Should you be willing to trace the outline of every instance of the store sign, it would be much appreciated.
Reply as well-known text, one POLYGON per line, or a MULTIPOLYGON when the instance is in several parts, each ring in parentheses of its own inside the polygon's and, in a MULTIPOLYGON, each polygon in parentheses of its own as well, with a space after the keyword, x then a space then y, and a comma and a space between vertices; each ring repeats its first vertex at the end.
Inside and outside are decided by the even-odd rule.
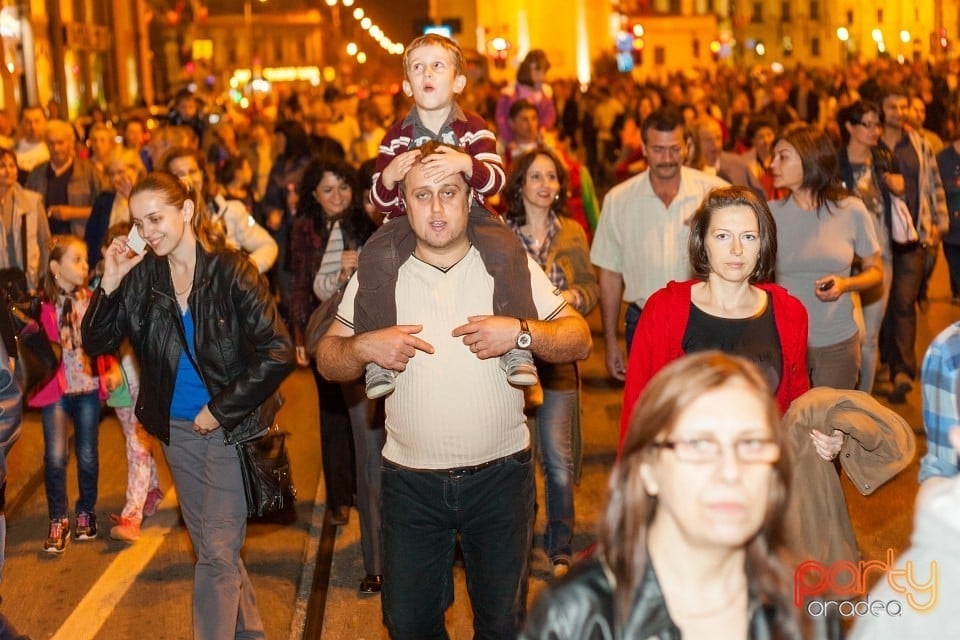
POLYGON ((111 39, 109 29, 103 25, 87 24, 72 22, 63 24, 65 46, 70 49, 101 51, 106 51, 110 49, 111 39))

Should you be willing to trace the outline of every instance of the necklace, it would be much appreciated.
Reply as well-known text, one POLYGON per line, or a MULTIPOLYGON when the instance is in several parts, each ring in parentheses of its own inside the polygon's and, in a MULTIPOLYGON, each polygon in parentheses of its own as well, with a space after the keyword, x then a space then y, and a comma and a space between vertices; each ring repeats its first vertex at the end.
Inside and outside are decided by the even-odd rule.
POLYGON ((187 293, 192 287, 192 281, 189 281, 183 290, 177 290, 175 286, 175 293, 178 298, 187 293))

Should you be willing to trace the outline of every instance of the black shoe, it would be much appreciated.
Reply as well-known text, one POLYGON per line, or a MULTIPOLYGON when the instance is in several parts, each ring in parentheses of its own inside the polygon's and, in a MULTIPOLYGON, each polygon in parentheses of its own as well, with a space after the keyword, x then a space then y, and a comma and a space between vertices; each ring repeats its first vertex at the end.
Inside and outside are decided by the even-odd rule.
POLYGON ((893 404, 901 404, 905 402, 907 394, 912 390, 912 381, 907 374, 901 372, 896 374, 893 380, 893 388, 888 397, 889 402, 893 404))
POLYGON ((360 584, 358 591, 360 596, 371 596, 380 593, 383 585, 383 576, 381 575, 367 574, 360 584))
POLYGON ((342 526, 349 523, 350 511, 350 506, 339 506, 337 507, 327 507, 330 511, 330 523, 336 526, 342 526))

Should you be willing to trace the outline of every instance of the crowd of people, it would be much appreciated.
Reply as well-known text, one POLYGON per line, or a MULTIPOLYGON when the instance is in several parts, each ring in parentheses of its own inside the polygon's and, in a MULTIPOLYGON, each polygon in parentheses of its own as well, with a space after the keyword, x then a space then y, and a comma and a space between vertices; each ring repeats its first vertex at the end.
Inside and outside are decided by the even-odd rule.
MULTIPOLYGON (((16 133, 0 130, 0 205, 0 268, 18 268, 42 300, 39 323, 64 354, 57 376, 23 395, 42 412, 48 524, 43 551, 63 555, 70 540, 97 539, 98 432, 103 402, 116 409, 127 441, 128 498, 109 535, 132 544, 163 498, 150 448, 163 445, 198 561, 194 581, 194 637, 262 637, 262 624, 241 554, 246 528, 246 507, 234 443, 266 424, 280 383, 296 365, 311 368, 317 389, 328 521, 341 526, 358 507, 364 567, 358 595, 382 594, 384 622, 393 638, 445 638, 444 613, 453 596, 450 575, 457 545, 463 555, 477 638, 686 637, 838 637, 837 620, 808 618, 790 600, 790 547, 798 511, 815 489, 796 480, 796 460, 831 471, 852 438, 839 422, 803 430, 802 447, 780 423, 791 407, 817 405, 884 416, 870 393, 901 404, 920 376, 915 354, 917 316, 941 242, 950 270, 952 301, 960 305, 960 135, 956 64, 911 69, 882 60, 835 73, 799 68, 782 75, 729 70, 671 77, 664 84, 605 80, 582 92, 572 81, 546 82, 550 64, 543 50, 531 50, 506 88, 469 82, 458 45, 433 33, 407 45, 402 92, 386 101, 328 89, 314 99, 290 94, 274 120, 228 116, 211 125, 190 91, 175 95, 167 122, 152 129, 138 118, 76 126, 28 106, 16 133), (586 317, 599 306, 607 373, 625 384, 618 458, 611 474, 596 547, 578 560, 574 500, 582 453, 579 367, 592 345, 586 317), (535 509, 534 461, 538 456, 544 477, 546 526, 542 541, 555 579, 524 624, 535 509), (80 497, 72 510, 66 499, 67 431, 73 425, 80 497), (336 317, 311 351, 310 318, 329 309, 336 317)), ((955 435, 933 418, 937 448, 923 466, 923 479, 957 474, 955 435)), ((18 431, 0 430, 0 469, 18 431)), ((960 415, 955 388, 936 414, 960 415)), ((889 446, 901 457, 913 451, 909 434, 889 446)), ((0 565, 2 570, 3 488, 0 483, 0 565)))

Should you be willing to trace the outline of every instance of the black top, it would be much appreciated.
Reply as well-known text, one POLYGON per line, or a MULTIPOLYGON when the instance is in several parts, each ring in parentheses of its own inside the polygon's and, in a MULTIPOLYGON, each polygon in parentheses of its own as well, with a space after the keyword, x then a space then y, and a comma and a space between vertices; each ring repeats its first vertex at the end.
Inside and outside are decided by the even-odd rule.
POLYGON ((682 342, 682 350, 688 354, 701 351, 716 350, 745 358, 759 367, 773 392, 779 387, 782 369, 782 354, 769 293, 767 293, 767 303, 760 315, 739 319, 722 318, 708 314, 691 302, 689 319, 682 342))
MULTIPOLYGON (((48 208, 55 205, 69 205, 68 192, 68 186, 73 173, 74 166, 72 164, 69 169, 59 176, 54 172, 52 165, 48 165, 47 174, 48 181, 46 193, 42 194, 44 197, 44 203, 48 208)), ((70 234, 71 231, 70 222, 58 220, 52 218, 48 220, 51 234, 70 234)))

